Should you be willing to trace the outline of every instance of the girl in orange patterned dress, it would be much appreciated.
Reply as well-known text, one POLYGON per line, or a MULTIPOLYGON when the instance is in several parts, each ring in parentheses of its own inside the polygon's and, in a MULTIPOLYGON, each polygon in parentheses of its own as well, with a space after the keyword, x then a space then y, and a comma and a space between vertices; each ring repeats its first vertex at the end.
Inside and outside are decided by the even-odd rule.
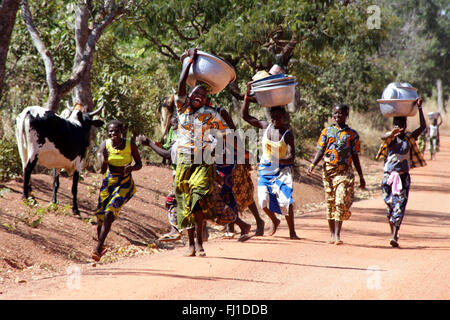
POLYGON ((339 104, 334 107, 332 116, 335 122, 332 126, 323 129, 319 138, 317 146, 318 150, 310 166, 307 171, 308 175, 311 175, 316 165, 324 158, 323 175, 323 182, 326 196, 327 206, 327 218, 331 235, 329 242, 338 245, 343 243, 340 237, 340 232, 344 221, 349 219, 351 215, 350 208, 352 204, 354 196, 354 175, 352 167, 353 162, 359 175, 361 189, 365 189, 365 182, 359 160, 360 144, 358 133, 346 124, 346 120, 349 114, 349 107, 344 104, 339 104))

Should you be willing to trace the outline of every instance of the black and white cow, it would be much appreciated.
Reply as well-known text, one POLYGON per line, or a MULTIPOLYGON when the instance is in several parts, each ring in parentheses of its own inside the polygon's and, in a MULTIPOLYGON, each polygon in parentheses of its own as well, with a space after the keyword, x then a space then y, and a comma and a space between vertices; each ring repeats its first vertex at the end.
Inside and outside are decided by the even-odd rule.
MULTIPOLYGON (((64 168, 69 174, 73 174, 72 195, 73 195, 72 210, 73 214, 79 214, 77 202, 77 188, 80 171, 81 172, 84 158, 89 144, 90 130, 92 126, 99 127, 105 123, 101 120, 93 120, 93 116, 100 112, 101 108, 89 113, 85 113, 79 110, 74 110, 67 119, 62 117, 50 110, 37 106, 26 107, 16 118, 16 138, 24 172, 23 193, 23 198, 28 198, 31 186, 30 181, 31 174, 34 168, 37 163, 49 169, 60 169, 64 168)), ((58 185, 57 176, 54 176, 52 202, 56 202, 56 196, 58 185)))

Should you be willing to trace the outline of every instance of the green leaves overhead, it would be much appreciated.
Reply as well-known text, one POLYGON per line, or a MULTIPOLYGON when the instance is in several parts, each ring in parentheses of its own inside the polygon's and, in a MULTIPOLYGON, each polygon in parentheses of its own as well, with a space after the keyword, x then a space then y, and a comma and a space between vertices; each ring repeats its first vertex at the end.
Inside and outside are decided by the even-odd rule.
MULTIPOLYGON (((132 133, 144 133, 155 139, 160 139, 159 124, 154 113, 160 100, 176 87, 181 69, 180 56, 188 47, 196 47, 221 57, 234 66, 237 74, 237 82, 213 98, 213 103, 232 111, 241 101, 247 81, 260 69, 268 70, 275 62, 287 65, 290 74, 297 76, 300 111, 291 116, 298 137, 305 138, 316 135, 330 114, 333 103, 346 103, 354 110, 370 110, 377 107, 376 100, 389 82, 400 80, 410 82, 418 87, 420 93, 431 95, 438 75, 442 78, 444 89, 447 93, 449 86, 450 9, 448 0, 313 1, 309 0, 151 0, 129 0, 126 13, 105 31, 97 45, 91 77, 92 92, 95 103, 106 105, 102 116, 107 120, 121 117, 132 133), (380 10, 380 29, 371 29, 366 25, 369 17, 368 7, 375 3, 380 10)), ((17 18, 8 56, 4 93, 0 103, 15 114, 28 105, 43 104, 47 96, 44 65, 31 42, 21 18, 17 18)), ((74 58, 74 19, 77 0, 29 1, 36 26, 52 54, 58 69, 58 78, 64 80, 71 75, 74 58)), ((92 16, 102 16, 102 1, 92 1, 92 16)))

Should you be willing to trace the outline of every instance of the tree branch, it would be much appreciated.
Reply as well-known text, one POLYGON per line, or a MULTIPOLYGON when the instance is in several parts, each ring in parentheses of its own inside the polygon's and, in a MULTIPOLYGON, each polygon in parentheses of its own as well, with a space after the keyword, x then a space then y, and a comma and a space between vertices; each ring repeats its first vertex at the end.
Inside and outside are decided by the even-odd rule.
POLYGON ((22 0, 21 2, 22 12, 23 18, 26 26, 31 36, 33 43, 41 56, 44 62, 45 67, 46 71, 46 76, 47 82, 49 86, 50 91, 54 90, 58 90, 58 84, 56 78, 56 74, 53 59, 51 54, 48 50, 45 44, 41 39, 39 34, 34 25, 32 17, 29 8, 27 0, 22 0))
MULTIPOLYGON (((124 3, 123 1, 122 3, 104 17, 102 21, 94 26, 94 28, 89 34, 86 41, 84 46, 82 48, 82 56, 77 65, 75 63, 71 78, 69 79, 61 85, 61 89, 64 94, 73 88, 80 80, 84 72, 90 72, 92 64, 93 56, 95 50, 95 46, 98 40, 103 33, 106 27, 110 25, 117 17, 125 12, 124 3)), ((81 13, 84 17, 84 10, 88 11, 87 6, 85 9, 81 8, 81 13)), ((83 26, 87 28, 87 24, 83 26)))
POLYGON ((198 39, 198 35, 197 37, 188 37, 183 34, 177 27, 177 26, 173 24, 169 24, 169 25, 173 31, 174 30, 177 35, 183 40, 188 41, 192 41, 198 39))
POLYGON ((156 46, 158 51, 159 52, 163 55, 167 57, 176 61, 180 60, 179 59, 179 57, 172 49, 172 48, 167 45, 161 44, 156 38, 149 35, 142 27, 138 25, 138 31, 156 46), (168 51, 169 52, 164 51, 164 49, 168 51))

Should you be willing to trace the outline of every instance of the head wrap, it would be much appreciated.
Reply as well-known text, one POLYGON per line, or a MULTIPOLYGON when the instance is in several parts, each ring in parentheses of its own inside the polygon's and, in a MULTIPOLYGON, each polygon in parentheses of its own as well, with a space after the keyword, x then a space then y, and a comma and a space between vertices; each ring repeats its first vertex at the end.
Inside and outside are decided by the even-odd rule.
POLYGON ((271 75, 266 71, 264 70, 260 70, 262 71, 258 71, 252 78, 253 81, 259 80, 267 77, 271 75))

